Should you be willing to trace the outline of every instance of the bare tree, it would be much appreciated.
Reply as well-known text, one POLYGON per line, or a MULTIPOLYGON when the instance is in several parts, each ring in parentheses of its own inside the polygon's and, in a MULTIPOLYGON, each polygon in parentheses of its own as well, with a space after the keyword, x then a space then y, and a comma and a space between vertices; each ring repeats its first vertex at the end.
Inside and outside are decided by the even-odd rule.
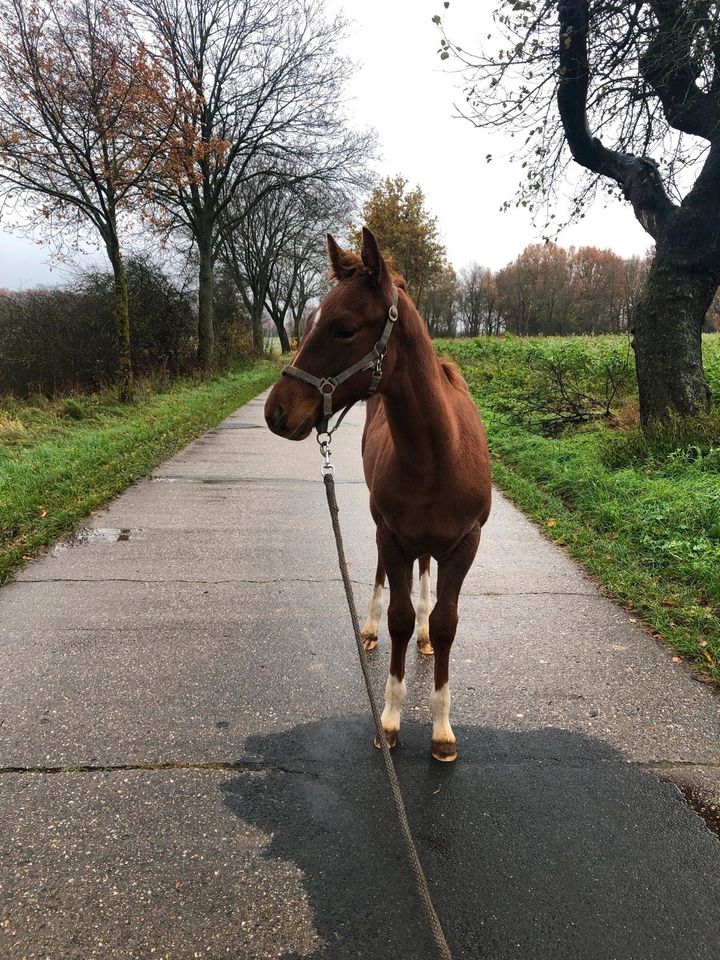
POLYGON ((321 0, 132 0, 133 8, 141 14, 142 28, 153 36, 153 50, 164 67, 178 105, 177 122, 163 177, 157 180, 153 194, 160 227, 190 237, 197 248, 199 263, 199 363, 209 364, 213 348, 212 288, 214 263, 224 242, 248 212, 236 202, 240 188, 247 184, 256 199, 275 189, 291 168, 295 183, 326 177, 364 163, 369 141, 362 135, 352 135, 346 130, 340 108, 349 66, 335 51, 344 30, 343 19, 326 20, 321 0))
POLYGON ((262 349, 262 318, 265 311, 275 324, 283 353, 291 348, 284 320, 290 315, 296 328, 309 300, 323 289, 326 270, 325 235, 327 231, 349 221, 356 209, 354 194, 332 175, 324 182, 300 181, 289 169, 272 191, 260 180, 249 181, 241 187, 233 203, 228 208, 234 229, 223 230, 223 258, 233 276, 251 317, 256 351, 262 349))
POLYGON ((120 240, 120 216, 137 209, 141 191, 162 147, 169 125, 163 79, 141 44, 130 37, 115 5, 104 0, 1 0, 0 16, 3 38, 0 44, 0 188, 4 192, 6 207, 14 203, 32 211, 31 220, 43 224, 53 237, 91 227, 99 233, 112 266, 115 280, 115 320, 119 354, 118 386, 122 400, 130 399, 132 387, 127 281, 120 240))
POLYGON ((443 36, 442 55, 459 57, 468 73, 466 115, 479 126, 508 125, 517 133, 526 176, 517 202, 532 208, 544 205, 551 219, 558 185, 564 178, 568 145, 572 158, 593 176, 583 180, 572 211, 576 216, 599 185, 628 199, 639 222, 655 241, 655 255, 631 321, 643 424, 675 414, 691 415, 708 409, 710 397, 702 363, 701 334, 704 317, 720 282, 720 6, 712 0, 539 0, 500 0, 495 17, 501 37, 499 49, 469 55, 443 36))
POLYGON ((455 337, 458 332, 458 314, 456 308, 458 281, 454 268, 446 264, 441 271, 435 274, 433 282, 425 293, 423 309, 423 315, 431 337, 455 337))
MULTIPOLYGON (((273 320, 277 329, 286 329, 287 321, 291 322, 292 336, 296 342, 300 341, 302 324, 310 304, 321 297, 327 286, 327 253, 324 232, 313 223, 310 228, 306 226, 280 253, 269 282, 266 297, 266 308, 273 320)), ((324 223, 325 230, 331 229, 332 220, 324 223)))
POLYGON ((474 263, 460 271, 457 293, 457 308, 464 335, 476 337, 482 334, 489 336, 497 332, 497 325, 499 321, 497 288, 493 274, 490 270, 474 263))

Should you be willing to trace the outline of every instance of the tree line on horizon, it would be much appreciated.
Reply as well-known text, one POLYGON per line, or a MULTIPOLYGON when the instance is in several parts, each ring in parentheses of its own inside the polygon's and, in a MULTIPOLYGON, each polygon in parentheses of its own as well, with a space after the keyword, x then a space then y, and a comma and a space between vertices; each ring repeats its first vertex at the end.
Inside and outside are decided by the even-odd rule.
MULTIPOLYGON (((421 186, 410 187, 407 180, 400 175, 386 178, 373 190, 362 211, 362 221, 374 232, 386 257, 406 281, 407 287, 433 337, 486 336, 508 333, 524 336, 619 333, 627 331, 650 268, 652 253, 624 259, 611 250, 588 246, 565 248, 553 242, 531 243, 514 260, 496 272, 475 262, 457 271, 448 261, 446 248, 441 241, 437 219, 429 212, 421 186)), ((717 298, 706 316, 707 331, 720 327, 720 302, 717 298)), ((361 234, 359 225, 348 234, 351 244, 359 249, 361 234)))

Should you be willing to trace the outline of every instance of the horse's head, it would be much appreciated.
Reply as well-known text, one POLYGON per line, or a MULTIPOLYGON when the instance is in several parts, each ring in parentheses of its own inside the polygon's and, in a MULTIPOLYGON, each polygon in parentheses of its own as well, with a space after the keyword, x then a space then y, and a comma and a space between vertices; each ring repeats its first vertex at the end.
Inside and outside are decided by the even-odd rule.
MULTIPOLYGON (((331 276, 337 282, 322 302, 292 366, 299 376, 284 376, 275 384, 265 404, 265 417, 271 431, 288 439, 302 440, 321 422, 327 409, 323 393, 331 395, 328 404, 334 412, 368 395, 373 376, 372 366, 354 373, 340 383, 319 388, 319 382, 340 376, 369 355, 383 337, 397 292, 395 286, 404 286, 400 278, 393 278, 371 232, 364 227, 361 256, 340 248, 331 235, 327 237, 331 276), (308 374, 315 384, 302 379, 302 373, 308 374)), ((391 339, 382 363, 383 377, 391 375, 394 364, 394 347, 391 339)))

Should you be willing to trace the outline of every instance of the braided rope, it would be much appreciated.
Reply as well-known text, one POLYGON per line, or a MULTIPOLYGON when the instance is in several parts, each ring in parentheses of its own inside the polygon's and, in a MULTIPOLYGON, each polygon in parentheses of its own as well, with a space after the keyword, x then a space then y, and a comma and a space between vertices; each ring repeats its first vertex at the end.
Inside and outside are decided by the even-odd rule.
POLYGON ((338 561, 344 585, 363 676, 369 699, 377 736, 377 741, 380 745, 387 776, 398 818, 409 864, 422 905, 440 957, 444 960, 453 960, 439 919, 431 898, 427 882, 412 836, 398 779, 382 725, 379 710, 371 683, 366 654, 362 643, 357 612, 346 560, 339 522, 339 511, 332 472, 326 471, 323 475, 338 555, 338 561))

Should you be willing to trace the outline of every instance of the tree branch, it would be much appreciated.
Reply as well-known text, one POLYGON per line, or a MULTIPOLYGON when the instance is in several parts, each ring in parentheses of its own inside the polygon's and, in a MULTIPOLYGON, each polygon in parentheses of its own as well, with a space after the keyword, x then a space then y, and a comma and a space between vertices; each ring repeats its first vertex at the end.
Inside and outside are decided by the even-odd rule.
POLYGON ((691 53, 696 34, 697 20, 693 20, 686 5, 674 0, 651 0, 650 4, 658 23, 657 30, 640 60, 640 68, 643 76, 653 89, 661 102, 668 122, 677 130, 709 140, 716 138, 720 132, 720 105, 717 97, 702 91, 696 82, 702 74, 691 53))
POLYGON ((560 34, 559 52, 560 74, 557 97, 559 111, 567 141, 574 159, 589 170, 616 181, 633 207, 636 217, 643 227, 653 238, 657 238, 668 216, 677 209, 666 192, 661 180, 657 165, 652 159, 623 153, 606 148, 599 139, 592 136, 587 122, 587 104, 590 75, 587 50, 589 15, 587 0, 559 0, 560 34))

